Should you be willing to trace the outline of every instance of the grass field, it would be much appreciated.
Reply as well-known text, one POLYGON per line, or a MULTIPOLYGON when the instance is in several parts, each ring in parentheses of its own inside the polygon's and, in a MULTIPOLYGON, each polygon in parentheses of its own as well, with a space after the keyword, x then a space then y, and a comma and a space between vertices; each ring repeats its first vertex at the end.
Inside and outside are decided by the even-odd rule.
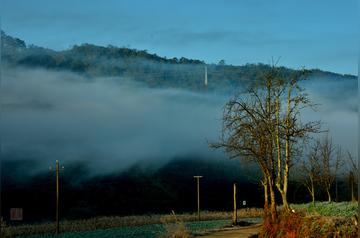
MULTIPOLYGON (((199 234, 205 231, 220 228, 231 224, 232 212, 215 212, 203 211, 201 214, 202 221, 196 222, 196 214, 188 213, 173 215, 125 216, 127 217, 101 217, 83 220, 61 221, 61 234, 56 237, 65 238, 73 238, 84 237, 88 238, 97 237, 150 237, 159 237, 167 232, 168 226, 179 221, 185 225, 187 231, 193 234, 199 234)), ((358 211, 358 204, 349 202, 332 203, 324 202, 317 202, 314 207, 311 203, 303 204, 291 204, 291 208, 317 220, 329 217, 337 217, 340 219, 350 220, 358 211)), ((42 238, 54 237, 53 235, 55 228, 54 223, 44 223, 46 224, 24 225, 13 227, 9 226, 4 229, 5 233, 3 237, 19 237, 42 238)), ((247 209, 239 209, 238 214, 239 220, 255 223, 260 222, 263 214, 263 209, 249 208, 247 209)))
MULTIPOLYGON (((94 238, 100 237, 107 238, 125 238, 129 237, 148 238, 157 238, 162 236, 166 231, 166 225, 160 224, 154 224, 150 225, 134 226, 127 227, 108 229, 101 229, 92 231, 76 232, 69 232, 63 233, 58 236, 50 235, 37 235, 25 236, 28 238, 49 238, 53 237, 66 238, 81 238, 79 237, 94 238)), ((190 222, 184 223, 187 230, 193 235, 200 234, 205 231, 220 228, 231 225, 231 220, 214 220, 210 221, 190 222)), ((249 218, 251 219, 240 219, 248 222, 259 222, 259 219, 249 218)))
MULTIPOLYGON (((67 234, 78 233, 85 234, 85 237, 89 236, 92 237, 92 234, 98 232, 105 230, 110 233, 114 232, 127 234, 131 234, 131 232, 139 232, 139 238, 143 232, 150 235, 154 232, 157 233, 164 229, 164 224, 170 224, 179 220, 186 223, 187 228, 192 232, 196 232, 198 226, 200 230, 207 229, 207 225, 211 227, 208 229, 216 228, 223 225, 225 221, 230 222, 232 214, 231 212, 215 212, 203 211, 201 214, 202 223, 196 223, 197 215, 191 213, 177 214, 175 218, 173 215, 159 215, 137 216, 113 217, 100 217, 89 219, 80 220, 62 221, 60 225, 60 229, 61 233, 69 233, 67 234)), ((52 234, 55 230, 55 223, 44 223, 40 224, 37 224, 13 226, 4 227, 4 237, 20 237, 32 235, 42 235, 37 237, 46 237, 45 234, 52 234)), ((262 209, 254 208, 238 209, 238 217, 241 218, 262 217, 262 209)), ((124 236, 115 236, 119 238, 124 236)))

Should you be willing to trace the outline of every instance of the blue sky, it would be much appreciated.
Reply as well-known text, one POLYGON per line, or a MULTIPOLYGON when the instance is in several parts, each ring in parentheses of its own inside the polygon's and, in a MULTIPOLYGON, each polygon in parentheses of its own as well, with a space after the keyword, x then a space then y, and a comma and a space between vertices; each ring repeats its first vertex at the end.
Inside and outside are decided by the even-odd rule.
POLYGON ((105 46, 109 44, 147 50, 152 53, 168 57, 185 57, 204 60, 208 63, 216 63, 223 58, 228 64, 240 65, 247 63, 269 63, 272 57, 281 59, 279 64, 294 68, 318 68, 335 72, 357 74, 358 50, 358 8, 356 0, 337 1, 331 0, 302 1, 284 0, 261 1, 257 0, 176 0, 142 0, 64 0, 60 1, 44 0, 2 0, 1 4, 2 28, 6 33, 23 39, 28 43, 56 49, 66 49, 76 44, 91 43, 105 46))

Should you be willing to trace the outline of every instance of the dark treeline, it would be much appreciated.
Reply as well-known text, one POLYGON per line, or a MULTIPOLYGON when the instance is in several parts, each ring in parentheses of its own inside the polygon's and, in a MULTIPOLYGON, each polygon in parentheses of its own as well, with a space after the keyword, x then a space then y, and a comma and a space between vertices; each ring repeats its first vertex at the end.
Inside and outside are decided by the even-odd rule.
MULTIPOLYGON (((173 210, 178 213, 196 211, 196 186, 193 175, 204 175, 200 182, 201 210, 232 211, 232 183, 236 182, 238 186, 238 198, 239 208, 243 207, 241 201, 246 200, 246 207, 263 207, 263 191, 256 178, 259 173, 252 169, 244 170, 236 160, 225 163, 221 161, 212 161, 196 158, 187 159, 176 159, 158 168, 139 163, 121 172, 107 175, 90 176, 91 172, 87 168, 86 163, 76 162, 65 165, 65 169, 61 172, 60 187, 60 209, 62 219, 72 219, 87 218, 99 216, 159 214, 157 213, 168 214, 173 210)), ((16 161, 5 161, 3 165, 6 169, 3 176, 3 214, 5 219, 9 221, 9 209, 13 207, 21 207, 24 211, 24 222, 50 221, 54 219, 55 211, 55 178, 54 171, 49 171, 33 174, 25 172, 37 164, 36 160, 16 161)), ((289 187, 289 202, 304 203, 312 200, 302 182, 291 180, 289 187)), ((348 201, 350 194, 347 178, 338 178, 338 189, 337 201, 348 201)), ((319 190, 317 196, 318 200, 326 200, 326 192, 319 190)), ((335 201, 336 197, 335 185, 332 190, 335 201)), ((281 200, 279 195, 276 199, 281 200)))
MULTIPOLYGON (((238 192, 239 202, 246 199, 248 207, 262 207, 261 187, 245 174, 237 160, 224 164, 220 161, 212 161, 196 158, 190 159, 176 159, 158 168, 149 165, 145 166, 139 163, 121 172, 107 175, 93 175, 89 176, 91 172, 86 168, 86 163, 80 162, 68 164, 61 173, 60 187, 61 215, 63 219, 89 218, 94 216, 119 215, 168 214, 173 210, 177 212, 192 212, 196 210, 196 185, 193 176, 198 175, 204 176, 200 183, 201 199, 201 208, 205 210, 232 210, 232 183, 237 181, 239 190, 238 192)), ((24 211, 24 222, 53 220, 55 212, 55 176, 54 171, 41 172, 34 175, 25 173, 30 166, 34 166, 37 162, 28 160, 15 162, 8 161, 3 164, 6 169, 3 182, 3 204, 4 218, 8 220, 10 207, 22 207, 24 211)))
MULTIPOLYGON (((207 66, 209 84, 206 90, 230 90, 237 86, 245 86, 261 78, 264 71, 271 66, 262 63, 256 64, 248 64, 241 66, 228 65, 221 59, 218 64, 207 64, 203 61, 184 58, 168 58, 149 53, 145 50, 139 50, 122 47, 108 46, 106 47, 89 44, 75 45, 71 49, 60 51, 56 51, 32 45, 27 46, 23 40, 11 37, 2 32, 2 55, 5 62, 10 66, 39 67, 54 70, 66 70, 76 72, 89 77, 119 77, 144 83, 151 87, 163 87, 182 88, 197 91, 201 91, 205 89, 204 84, 204 67, 207 66)), ((340 79, 355 78, 355 76, 349 75, 342 75, 315 69, 308 72, 310 76, 321 78, 322 77, 340 79)), ((288 74, 292 73, 294 70, 283 67, 278 68, 288 74)))

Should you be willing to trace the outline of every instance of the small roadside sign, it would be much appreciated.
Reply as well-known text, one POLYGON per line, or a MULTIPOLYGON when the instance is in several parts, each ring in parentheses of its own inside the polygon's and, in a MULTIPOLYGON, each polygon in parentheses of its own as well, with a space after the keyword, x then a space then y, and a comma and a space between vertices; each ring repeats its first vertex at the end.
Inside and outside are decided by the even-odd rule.
POLYGON ((246 206, 246 200, 243 201, 243 206, 246 206))
POLYGON ((23 219, 23 209, 21 208, 10 208, 10 220, 15 221, 22 221, 23 219))

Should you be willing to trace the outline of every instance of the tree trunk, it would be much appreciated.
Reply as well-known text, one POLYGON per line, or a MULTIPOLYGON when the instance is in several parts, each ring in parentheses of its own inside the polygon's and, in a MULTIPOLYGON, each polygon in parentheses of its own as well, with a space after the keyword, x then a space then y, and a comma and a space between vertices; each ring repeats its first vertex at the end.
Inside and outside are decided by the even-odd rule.
POLYGON ((329 202, 333 201, 331 199, 331 194, 329 189, 326 190, 328 197, 328 202, 329 202))
POLYGON ((356 202, 356 200, 354 190, 354 182, 352 179, 351 184, 351 200, 352 202, 356 202))
POLYGON ((270 179, 268 179, 269 184, 270 196, 270 200, 271 202, 270 206, 271 218, 274 223, 277 219, 277 210, 276 206, 275 189, 274 182, 270 179))
POLYGON ((282 198, 283 205, 283 209, 287 212, 291 211, 290 210, 290 209, 287 199, 287 193, 283 191, 283 192, 280 193, 282 198))
POLYGON ((314 208, 315 206, 315 196, 313 192, 312 197, 312 202, 314 208))
POLYGON ((288 165, 286 164, 284 169, 285 169, 283 177, 283 185, 278 178, 276 184, 276 188, 277 188, 281 195, 283 205, 283 209, 287 212, 291 211, 290 210, 290 207, 288 201, 287 202, 287 197, 288 179, 288 173, 289 175, 288 165))
POLYGON ((283 183, 282 195, 282 199, 285 211, 290 211, 290 208, 288 204, 287 197, 288 182, 289 172, 290 154, 290 141, 288 136, 286 136, 285 149, 285 163, 283 183))
POLYGON ((264 188, 264 208, 265 212, 267 212, 269 207, 269 203, 268 188, 268 184, 265 178, 262 182, 262 184, 264 188))
POLYGON ((314 184, 312 183, 311 191, 312 201, 313 206, 315 206, 315 193, 314 184))
MULTIPOLYGON (((288 179, 289 173, 290 156, 290 134, 289 130, 291 126, 290 124, 291 106, 291 100, 292 86, 290 86, 288 90, 287 105, 287 110, 285 120, 285 160, 283 169, 281 166, 280 141, 279 135, 279 129, 277 128, 277 138, 278 160, 278 176, 276 186, 278 189, 281 195, 283 204, 283 209, 287 212, 291 211, 287 200, 288 179), (283 170, 282 179, 280 178, 281 174, 280 169, 282 169, 283 170)), ((279 115, 277 115, 277 120, 279 124, 279 115)), ((276 106, 279 107, 279 105, 276 106)))

